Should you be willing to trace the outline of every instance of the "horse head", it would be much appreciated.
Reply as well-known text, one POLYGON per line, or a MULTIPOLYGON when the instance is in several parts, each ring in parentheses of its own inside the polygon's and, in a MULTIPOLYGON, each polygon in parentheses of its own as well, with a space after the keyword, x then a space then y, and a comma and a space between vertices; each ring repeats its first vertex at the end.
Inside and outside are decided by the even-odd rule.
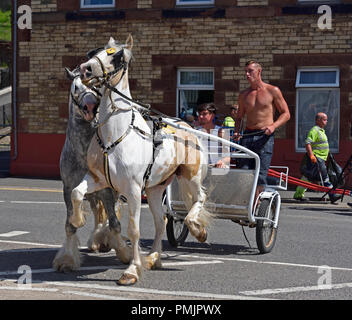
POLYGON ((125 44, 121 44, 116 41, 111 37, 107 45, 103 48, 99 48, 91 50, 87 53, 88 61, 80 65, 80 70, 81 76, 84 82, 94 79, 100 79, 102 78, 108 81, 114 78, 120 74, 120 80, 125 72, 122 71, 126 71, 129 63, 132 57, 133 38, 130 34, 127 39, 125 44))
POLYGON ((67 68, 65 68, 67 77, 72 81, 71 88, 70 92, 71 100, 77 108, 79 113, 86 121, 91 122, 95 118, 100 101, 99 93, 87 87, 82 81, 80 77, 80 73, 78 69, 71 71, 67 68))

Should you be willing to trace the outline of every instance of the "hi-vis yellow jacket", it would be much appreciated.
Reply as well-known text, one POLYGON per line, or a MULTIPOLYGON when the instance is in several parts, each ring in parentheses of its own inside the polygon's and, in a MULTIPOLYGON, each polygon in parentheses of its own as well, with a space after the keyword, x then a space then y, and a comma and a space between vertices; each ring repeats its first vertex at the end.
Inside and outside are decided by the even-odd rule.
POLYGON ((325 130, 316 125, 309 132, 305 141, 306 144, 310 144, 314 155, 326 161, 329 151, 329 146, 327 137, 325 133, 325 130))

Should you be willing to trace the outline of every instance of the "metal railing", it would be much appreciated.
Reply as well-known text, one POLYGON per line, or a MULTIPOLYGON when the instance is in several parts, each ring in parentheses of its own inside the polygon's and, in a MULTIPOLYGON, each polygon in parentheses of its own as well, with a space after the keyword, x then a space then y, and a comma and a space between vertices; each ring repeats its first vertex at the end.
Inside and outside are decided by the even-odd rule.
POLYGON ((0 151, 9 151, 11 142, 10 141, 10 137, 12 124, 11 107, 11 94, 12 90, 10 86, 1 90, 0 91, 0 151))

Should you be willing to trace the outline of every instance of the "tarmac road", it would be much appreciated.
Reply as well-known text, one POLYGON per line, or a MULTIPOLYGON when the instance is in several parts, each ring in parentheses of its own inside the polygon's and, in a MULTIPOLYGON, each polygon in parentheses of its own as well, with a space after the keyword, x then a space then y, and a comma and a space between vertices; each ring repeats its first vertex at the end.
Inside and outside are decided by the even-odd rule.
MULTIPOLYGON (((117 260, 113 251, 106 253, 89 253, 85 247, 93 224, 93 217, 88 217, 87 225, 77 232, 81 241, 82 266, 80 270, 66 274, 54 272, 51 262, 64 240, 65 207, 61 191, 62 183, 58 180, 2 178, 0 184, 0 300, 131 300, 127 312, 132 313, 137 301, 150 300, 162 305, 161 301, 193 301, 205 299, 213 305, 219 300, 262 299, 299 300, 350 300, 352 296, 352 250, 350 243, 352 210, 345 204, 352 199, 345 197, 344 202, 333 205, 326 203, 300 203, 284 200, 292 198, 292 191, 280 192, 283 200, 280 216, 279 231, 276 244, 271 254, 259 255, 255 239, 255 229, 244 228, 250 247, 245 239, 241 227, 229 220, 215 220, 209 232, 208 243, 200 244, 189 235, 184 247, 172 248, 164 237, 163 269, 144 272, 140 281, 133 287, 120 287, 115 283, 126 267, 117 260)), ((147 205, 143 205, 141 217, 141 248, 146 253, 151 246, 155 230, 147 205)), ((125 212, 122 220, 123 232, 126 236, 127 217, 125 212)), ((168 312, 176 313, 174 308, 168 312)), ((316 198, 320 194, 312 193, 316 198)))

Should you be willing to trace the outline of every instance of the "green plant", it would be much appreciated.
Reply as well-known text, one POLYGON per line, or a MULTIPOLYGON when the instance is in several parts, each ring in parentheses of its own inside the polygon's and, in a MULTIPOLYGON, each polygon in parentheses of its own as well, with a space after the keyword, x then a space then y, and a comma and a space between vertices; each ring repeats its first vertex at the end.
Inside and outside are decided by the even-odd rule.
POLYGON ((10 10, 6 11, 1 11, 0 9, 0 40, 11 41, 11 12, 10 10))

